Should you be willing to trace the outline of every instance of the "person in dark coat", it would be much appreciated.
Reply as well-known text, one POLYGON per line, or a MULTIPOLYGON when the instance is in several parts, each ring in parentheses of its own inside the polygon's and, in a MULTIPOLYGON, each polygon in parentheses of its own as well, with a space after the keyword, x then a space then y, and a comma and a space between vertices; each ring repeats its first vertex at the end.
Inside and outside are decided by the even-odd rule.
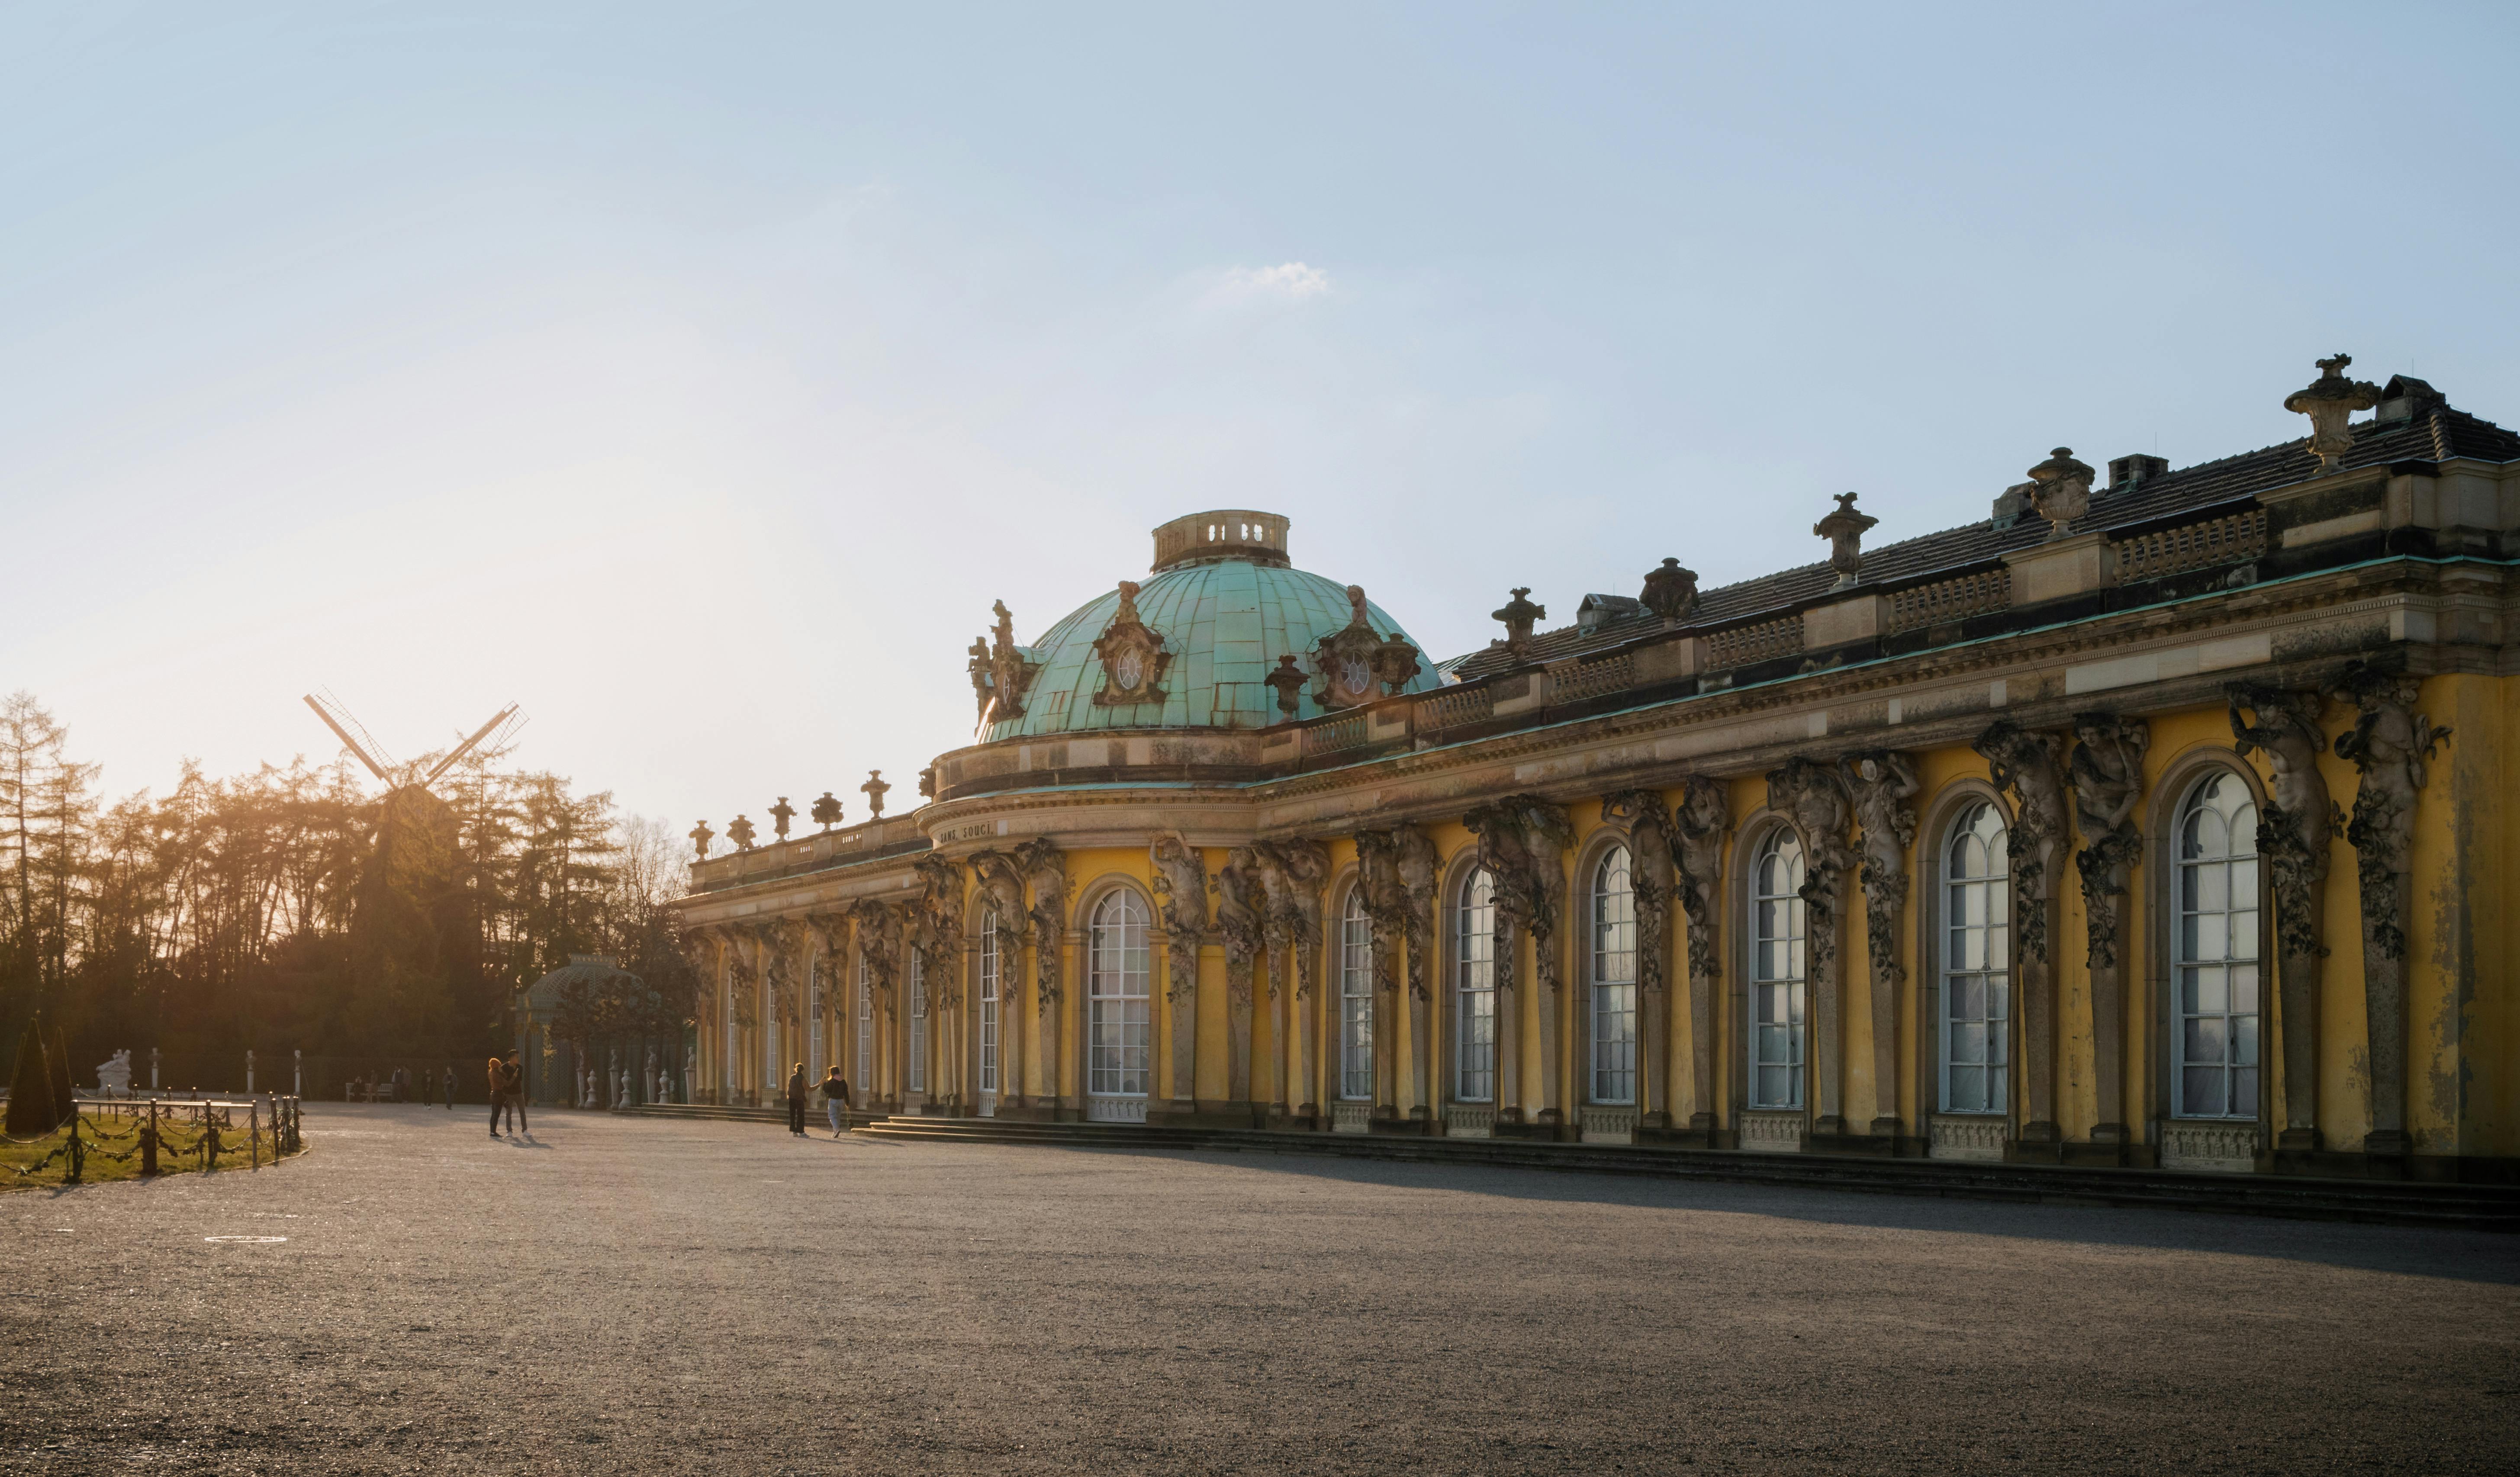
POLYGON ((504 1086, 505 1076, 503 1063, 494 1055, 488 1059, 486 1071, 488 1099, 490 1104, 490 1134, 494 1137, 500 1136, 500 1126, 507 1107, 504 1086))
POLYGON ((811 1089, 802 1063, 794 1063, 787 1087, 789 1131, 793 1136, 804 1137, 805 1107, 811 1089))
POLYGON ((519 1137, 530 1137, 525 1111, 524 1073, 519 1053, 512 1052, 508 1057, 501 1076, 502 1087, 514 1114, 517 1131, 519 1137))
POLYGON ((827 1103, 827 1113, 833 1137, 837 1139, 844 1133, 842 1113, 852 1104, 848 1083, 841 1076, 839 1066, 832 1064, 819 1088, 827 1103))

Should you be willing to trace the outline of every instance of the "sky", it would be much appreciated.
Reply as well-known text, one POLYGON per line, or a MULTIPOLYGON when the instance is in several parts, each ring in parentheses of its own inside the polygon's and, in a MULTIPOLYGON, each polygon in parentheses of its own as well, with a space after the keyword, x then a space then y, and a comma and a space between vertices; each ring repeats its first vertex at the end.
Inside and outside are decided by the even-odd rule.
POLYGON ((1883 543, 1970 521, 2051 447, 2196 463, 2304 434, 2279 401, 2342 348, 2362 378, 2416 373, 2472 413, 2519 425, 2520 9, 2506 5, 762 5, 353 4, 0 7, 0 684, 46 701, 114 795, 337 751, 298 695, 329 689, 399 758, 446 745, 512 700, 529 715, 512 758, 684 827, 834 789, 861 819, 860 782, 880 767, 908 809, 919 768, 972 735, 965 650, 1003 598, 1023 641, 1147 565, 1154 524, 1212 507, 1285 513, 1296 564, 1366 589, 1438 657, 1485 645, 1508 586, 1527 585, 1562 624, 1587 591, 1632 594, 1664 555, 1719 585, 1823 557, 1810 524, 1853 489, 1883 543))

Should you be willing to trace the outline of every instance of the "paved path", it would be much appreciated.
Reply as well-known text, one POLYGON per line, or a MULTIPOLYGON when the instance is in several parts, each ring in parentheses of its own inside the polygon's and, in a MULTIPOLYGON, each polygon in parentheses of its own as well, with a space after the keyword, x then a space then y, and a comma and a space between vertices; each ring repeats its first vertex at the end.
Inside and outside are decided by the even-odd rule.
POLYGON ((313 1154, 278 1170, 0 1195, 7 1274, 0 1304, 0 1469, 42 1471, 855 1472, 1846 1471, 2452 1471, 2520 1466, 2520 1237, 1301 1158, 795 1140, 771 1127, 537 1113, 532 1143, 490 1141, 473 1111, 323 1106, 308 1115, 313 1154))

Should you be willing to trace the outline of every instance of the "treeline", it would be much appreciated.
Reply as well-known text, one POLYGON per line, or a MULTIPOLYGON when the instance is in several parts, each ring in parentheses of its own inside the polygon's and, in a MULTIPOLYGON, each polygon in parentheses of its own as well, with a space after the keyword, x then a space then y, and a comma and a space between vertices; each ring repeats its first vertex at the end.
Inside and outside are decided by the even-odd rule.
POLYGON ((143 1081, 151 1047, 190 1062, 241 1062, 245 1050, 354 1057, 427 1054, 472 1060, 513 1046, 513 994, 579 954, 610 955, 657 993, 648 1014, 686 1017, 693 989, 664 904, 685 889, 681 844, 660 822, 619 815, 608 792, 577 794, 562 776, 503 768, 506 751, 472 753, 428 787, 373 785, 345 760, 213 779, 189 763, 171 793, 106 800, 95 793, 99 769, 74 757, 68 731, 30 694, 0 702, 0 1041, 16 1041, 34 1012, 68 1035, 73 1071, 82 1084, 113 1049, 131 1048, 143 1081))

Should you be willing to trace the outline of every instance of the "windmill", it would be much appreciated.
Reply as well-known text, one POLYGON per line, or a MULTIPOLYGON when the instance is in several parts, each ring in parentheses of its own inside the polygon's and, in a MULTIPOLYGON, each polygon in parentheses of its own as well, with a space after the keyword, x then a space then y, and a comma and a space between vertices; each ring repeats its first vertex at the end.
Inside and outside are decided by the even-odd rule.
POLYGON ((303 699, 351 755, 387 788, 379 800, 351 912, 349 944, 355 988, 350 1005, 376 1029, 442 1029, 451 1000, 443 951, 464 923, 463 898, 457 879, 458 824, 456 814, 428 788, 459 761, 487 741, 505 741, 522 723, 517 703, 510 703, 435 762, 426 758, 399 765, 338 700, 328 694, 303 699))

